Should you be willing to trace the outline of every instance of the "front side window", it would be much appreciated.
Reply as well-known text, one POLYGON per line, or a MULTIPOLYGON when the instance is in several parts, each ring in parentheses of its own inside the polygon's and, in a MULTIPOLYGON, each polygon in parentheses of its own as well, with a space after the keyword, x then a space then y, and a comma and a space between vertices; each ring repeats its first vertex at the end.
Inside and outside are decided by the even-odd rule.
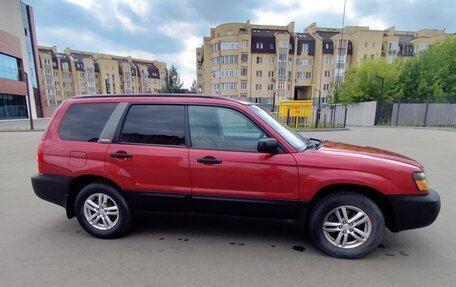
POLYGON ((97 142, 106 124, 117 105, 117 103, 86 103, 84 104, 74 104, 69 107, 64 116, 60 124, 58 131, 59 137, 63 140, 89 142, 97 142))
POLYGON ((278 121, 270 114, 256 105, 248 105, 249 108, 279 134, 285 140, 292 146, 297 150, 301 152, 305 150, 309 144, 310 146, 310 141, 299 134, 284 123, 278 121))
POLYGON ((242 114, 234 110, 225 108, 201 106, 191 106, 188 108, 189 114, 189 122, 192 147, 196 148, 235 151, 257 152, 257 148, 258 140, 264 137, 264 134, 252 121, 242 114))
POLYGON ((184 106, 164 105, 132 105, 127 114, 118 142, 128 143, 162 145, 183 146, 185 145, 185 111, 184 106))

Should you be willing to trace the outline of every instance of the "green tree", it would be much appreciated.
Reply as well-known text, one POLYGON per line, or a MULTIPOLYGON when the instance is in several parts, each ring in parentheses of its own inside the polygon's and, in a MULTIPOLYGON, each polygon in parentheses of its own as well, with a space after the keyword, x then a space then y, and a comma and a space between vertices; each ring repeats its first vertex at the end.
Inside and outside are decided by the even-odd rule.
POLYGON ((417 57, 406 62, 401 79, 403 83, 404 93, 404 98, 409 100, 422 101, 426 99, 428 94, 432 95, 433 100, 440 102, 452 101, 456 101, 456 37, 449 36, 444 39, 431 45, 431 47, 417 57))
POLYGON ((165 79, 164 84, 161 91, 163 93, 182 93, 182 89, 183 83, 180 78, 179 74, 176 67, 172 66, 171 66, 170 70, 166 68, 165 73, 165 79))
POLYGON ((381 78, 384 78, 384 83, 383 100, 386 102, 392 102, 399 98, 403 94, 402 85, 400 82, 401 73, 403 69, 403 63, 399 61, 395 61, 389 65, 384 59, 377 59, 375 60, 366 60, 360 64, 350 69, 345 76, 344 81, 335 92, 338 92, 338 97, 339 101, 347 103, 369 101, 377 100, 381 93, 381 78))

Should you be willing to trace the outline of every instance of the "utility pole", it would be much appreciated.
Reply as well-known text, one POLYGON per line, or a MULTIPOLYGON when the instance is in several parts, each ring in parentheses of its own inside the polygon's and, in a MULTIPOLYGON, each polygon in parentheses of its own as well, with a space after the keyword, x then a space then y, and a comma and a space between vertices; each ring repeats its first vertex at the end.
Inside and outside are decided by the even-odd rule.
POLYGON ((375 77, 379 79, 381 83, 381 90, 380 97, 377 98, 377 108, 375 118, 375 125, 377 125, 380 119, 381 106, 382 104, 384 93, 384 77, 378 76, 380 75, 375 75, 375 77))
POLYGON ((32 110, 30 92, 28 80, 28 75, 23 69, 22 72, 25 81, 26 87, 26 94, 28 105, 28 113, 30 124, 30 129, 33 130, 34 130, 34 128, 32 116, 32 110))
POLYGON ((318 99, 318 105, 316 118, 316 122, 315 126, 317 129, 320 121, 321 105, 321 91, 316 89, 315 92, 316 90, 319 94, 318 99))
MULTIPOLYGON (((336 104, 338 100, 339 88, 341 80, 340 77, 342 77, 340 74, 340 58, 342 53, 344 37, 344 28, 346 4, 346 0, 344 0, 344 4, 342 21, 341 34, 341 38, 338 47, 337 60, 336 58, 337 63, 336 68, 336 88, 334 96, 334 103, 336 104)), ((348 48, 348 41, 347 43, 347 50, 348 48)), ((344 55, 345 57, 345 52, 344 55)))

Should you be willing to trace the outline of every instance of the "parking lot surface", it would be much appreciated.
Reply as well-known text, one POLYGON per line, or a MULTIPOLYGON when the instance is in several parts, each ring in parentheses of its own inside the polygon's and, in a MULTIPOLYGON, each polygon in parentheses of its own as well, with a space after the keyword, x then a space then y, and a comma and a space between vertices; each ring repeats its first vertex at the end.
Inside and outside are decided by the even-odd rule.
POLYGON ((386 232, 383 243, 375 252, 361 260, 341 260, 328 257, 314 248, 308 239, 301 239, 290 224, 275 221, 204 216, 157 214, 140 216, 136 225, 126 237, 114 240, 102 240, 93 238, 83 231, 76 219, 68 220, 63 208, 43 201, 34 195, 30 182, 30 176, 36 173, 36 148, 42 132, 0 132, 0 286, 281 286, 454 286, 456 279, 456 224, 456 191, 454 182, 456 171, 456 131, 403 128, 354 128, 345 131, 319 132, 304 132, 304 136, 383 148, 404 154, 420 161, 425 165, 432 187, 440 193, 442 201, 441 214, 434 224, 426 228, 396 233, 386 232))

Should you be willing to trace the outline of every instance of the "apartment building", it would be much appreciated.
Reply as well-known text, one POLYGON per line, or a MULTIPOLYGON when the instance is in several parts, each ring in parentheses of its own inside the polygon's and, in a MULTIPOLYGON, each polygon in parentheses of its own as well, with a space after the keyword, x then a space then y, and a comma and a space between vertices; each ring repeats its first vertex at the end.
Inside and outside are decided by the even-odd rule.
POLYGON ((418 55, 426 49, 434 42, 445 36, 444 30, 397 31, 392 27, 385 30, 373 30, 363 26, 349 26, 342 28, 323 28, 314 23, 303 29, 303 32, 295 32, 295 25, 293 21, 286 26, 255 25, 248 21, 244 23, 231 23, 223 24, 211 29, 210 37, 204 37, 202 46, 196 49, 197 92, 218 95, 271 105, 283 100, 297 100, 321 97, 323 102, 333 95, 335 87, 342 82, 345 74, 350 67, 368 59, 384 58, 389 64, 397 58, 405 60, 418 55))
POLYGON ((139 59, 135 58, 73 50, 67 48, 61 53, 57 52, 57 47, 48 47, 40 46, 38 50, 46 98, 46 104, 49 116, 51 115, 61 102, 76 95, 119 94, 157 93, 162 87, 164 80, 166 65, 164 62, 139 59))
POLYGON ((41 75, 38 60, 38 53, 36 41, 36 37, 32 7, 18 0, 2 0, 0 3, 0 120, 28 118, 30 116, 33 118, 42 117, 44 113, 44 97, 40 79, 41 75))

